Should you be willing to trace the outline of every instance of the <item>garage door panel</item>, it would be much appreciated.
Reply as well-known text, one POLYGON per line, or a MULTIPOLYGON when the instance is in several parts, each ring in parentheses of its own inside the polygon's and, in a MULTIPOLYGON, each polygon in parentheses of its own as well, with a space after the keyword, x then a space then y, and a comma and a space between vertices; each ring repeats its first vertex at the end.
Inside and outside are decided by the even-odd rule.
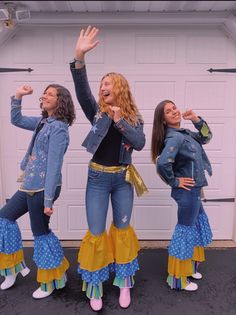
POLYGON ((223 159, 212 159, 212 165, 213 173, 212 177, 208 177, 208 181, 209 185, 206 189, 211 196, 214 195, 216 199, 218 197, 217 196, 221 198, 225 197, 229 198, 227 197, 233 198, 235 194, 235 176, 233 175, 235 172, 235 161, 234 159, 226 158, 228 159, 221 158, 223 159))
POLYGON ((67 182, 66 190, 72 190, 85 189, 85 186, 87 178, 87 172, 88 167, 87 164, 82 164, 74 163, 76 164, 70 163, 68 162, 66 166, 67 182))
POLYGON ((210 224, 212 229, 214 239, 232 239, 233 237, 233 230, 234 222, 232 219, 234 215, 234 204, 232 203, 214 203, 216 204, 212 203, 211 204, 207 203, 208 204, 203 204, 209 219, 210 224))
POLYGON ((169 232, 172 230, 171 213, 172 209, 172 205, 159 204, 155 206, 147 206, 145 207, 135 206, 133 214, 134 216, 134 220, 136 228, 136 229, 140 230, 168 230, 169 232))
POLYGON ((135 60, 137 64, 143 64, 174 63, 176 62, 176 36, 167 36, 161 35, 163 36, 155 35, 148 34, 146 35, 136 35, 135 42, 136 57, 135 60), (146 47, 145 52, 143 47, 146 47))
POLYGON ((216 35, 214 36, 210 36, 206 35, 202 36, 198 35, 193 35, 187 38, 186 55, 186 62, 192 64, 203 64, 201 63, 210 64, 224 64, 227 58, 227 40, 221 36, 216 35))
POLYGON ((54 57, 56 54, 55 45, 54 34, 50 32, 47 32, 31 28, 31 30, 24 30, 24 32, 18 33, 18 36, 14 36, 12 40, 13 50, 13 61, 18 64, 40 63, 41 64, 49 64, 53 63, 54 57), (31 47, 31 53, 29 53, 29 37, 31 41, 30 43, 31 47), (40 54, 32 53, 32 49, 33 50, 41 53, 40 54), (42 47, 47 47, 47 49, 42 49, 42 47))
POLYGON ((135 88, 134 93, 136 101, 138 106, 142 112, 147 114, 147 118, 146 115, 143 117, 148 119, 147 121, 145 120, 146 123, 151 122, 151 124, 153 119, 150 120, 151 116, 149 111, 146 111, 151 108, 152 112, 159 102, 165 99, 171 99, 171 100, 175 98, 175 81, 169 81, 163 82, 156 80, 158 81, 141 81, 135 82, 135 88))

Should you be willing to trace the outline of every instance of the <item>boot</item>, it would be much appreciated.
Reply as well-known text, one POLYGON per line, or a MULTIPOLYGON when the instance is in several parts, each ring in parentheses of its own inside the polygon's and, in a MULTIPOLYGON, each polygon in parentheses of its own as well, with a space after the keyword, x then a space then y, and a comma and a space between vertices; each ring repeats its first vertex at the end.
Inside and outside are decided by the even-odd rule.
POLYGON ((50 295, 51 295, 54 290, 47 292, 49 291, 43 291, 40 286, 36 291, 33 292, 32 297, 36 299, 41 299, 49 296, 50 295))
POLYGON ((131 301, 130 292, 130 288, 120 288, 120 292, 119 303, 122 308, 126 308, 130 305, 131 301))
POLYGON ((90 301, 90 305, 92 309, 92 310, 96 311, 100 311, 101 310, 103 305, 102 300, 102 298, 97 299, 93 298, 91 298, 90 301))
MULTIPOLYGON (((5 280, 3 282, 0 287, 2 289, 0 290, 5 290, 13 286, 16 280, 16 278, 19 272, 18 273, 5 276, 5 280)), ((29 274, 30 270, 28 267, 26 267, 20 271, 21 275, 24 277, 29 274)))

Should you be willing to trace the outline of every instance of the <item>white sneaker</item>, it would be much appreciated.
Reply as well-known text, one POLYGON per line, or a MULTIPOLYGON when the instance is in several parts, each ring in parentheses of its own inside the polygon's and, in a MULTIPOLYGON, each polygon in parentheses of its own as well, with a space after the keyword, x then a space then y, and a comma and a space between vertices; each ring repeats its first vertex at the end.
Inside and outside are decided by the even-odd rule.
POLYGON ((193 274, 192 273, 191 277, 197 280, 203 279, 202 278, 202 274, 198 272, 197 272, 193 274))
POLYGON ((190 282, 189 283, 184 289, 184 290, 189 291, 196 291, 198 289, 198 285, 196 283, 190 282))
MULTIPOLYGON (((16 280, 16 278, 19 272, 17 274, 13 274, 6 276, 5 275, 5 280, 3 282, 0 287, 2 289, 0 290, 5 290, 13 286, 16 280)), ((30 270, 28 267, 26 267, 20 271, 21 275, 24 277, 29 274, 30 270)))
POLYGON ((40 286, 36 291, 33 292, 32 297, 36 299, 41 299, 47 297, 52 294, 52 292, 55 290, 49 291, 51 292, 45 291, 43 291, 40 286))

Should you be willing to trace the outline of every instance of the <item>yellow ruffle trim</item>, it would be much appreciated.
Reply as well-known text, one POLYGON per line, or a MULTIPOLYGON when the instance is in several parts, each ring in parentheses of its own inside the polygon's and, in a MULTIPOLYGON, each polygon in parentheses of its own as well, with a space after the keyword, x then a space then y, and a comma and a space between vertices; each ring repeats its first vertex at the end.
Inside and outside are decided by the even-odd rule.
POLYGON ((37 281, 40 283, 48 283, 54 280, 60 280, 65 272, 69 267, 69 263, 66 257, 64 257, 61 264, 57 268, 49 269, 38 269, 37 274, 37 281))
POLYGON ((179 278, 185 276, 191 276, 193 273, 192 261, 196 261, 201 262, 205 261, 205 258, 204 247, 200 247, 196 246, 195 248, 194 246, 194 251, 192 259, 181 260, 173 256, 169 256, 168 259, 168 271, 169 275, 176 277, 174 278, 179 278))
POLYGON ((113 223, 110 228, 109 235, 111 239, 115 261, 116 263, 121 264, 125 264, 130 262, 137 257, 138 251, 140 250, 140 246, 136 235, 134 230, 133 229, 130 225, 126 228, 120 229, 116 228, 113 223))
POLYGON ((89 231, 88 231, 82 241, 79 252, 78 257, 78 261, 80 264, 80 268, 87 270, 91 272, 99 270, 105 267, 114 262, 114 258, 113 254, 112 245, 106 231, 103 233, 98 235, 94 235, 89 231))
POLYGON ((173 256, 169 256, 168 259, 168 271, 169 275, 173 276, 176 278, 178 278, 186 276, 191 276, 193 273, 192 259, 181 260, 173 256))
POLYGON ((205 261, 205 256, 204 247, 194 247, 194 252, 192 260, 196 261, 201 262, 205 261))
POLYGON ((21 248, 20 250, 11 254, 0 253, 0 270, 5 269, 11 268, 15 266, 24 260, 23 250, 21 248))

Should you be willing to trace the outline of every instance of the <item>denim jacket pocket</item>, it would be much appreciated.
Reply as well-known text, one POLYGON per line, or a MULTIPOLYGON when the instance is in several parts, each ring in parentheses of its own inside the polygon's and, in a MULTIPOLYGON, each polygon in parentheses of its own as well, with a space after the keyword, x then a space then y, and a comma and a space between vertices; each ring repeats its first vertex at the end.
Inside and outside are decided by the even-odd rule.
POLYGON ((192 152, 197 152, 197 147, 189 140, 185 138, 183 144, 183 146, 184 150, 192 152))

